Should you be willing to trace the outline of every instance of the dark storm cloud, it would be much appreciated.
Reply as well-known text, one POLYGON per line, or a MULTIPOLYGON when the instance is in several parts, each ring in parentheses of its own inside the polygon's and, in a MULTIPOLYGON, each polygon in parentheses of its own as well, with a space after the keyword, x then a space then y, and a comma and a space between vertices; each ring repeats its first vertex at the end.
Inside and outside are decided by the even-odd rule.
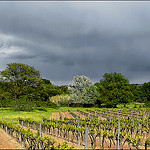
POLYGON ((41 71, 43 77, 50 79, 53 83, 69 83, 73 78, 73 76, 80 75, 85 75, 89 77, 94 81, 99 81, 106 72, 117 72, 121 73, 131 81, 129 82, 147 82, 150 78, 150 58, 149 60, 150 52, 150 46, 149 42, 150 36, 150 3, 146 2, 106 2, 108 3, 102 2, 1 2, 0 5, 0 58, 1 62, 0 69, 5 69, 7 63, 12 62, 20 62, 34 66, 41 71))

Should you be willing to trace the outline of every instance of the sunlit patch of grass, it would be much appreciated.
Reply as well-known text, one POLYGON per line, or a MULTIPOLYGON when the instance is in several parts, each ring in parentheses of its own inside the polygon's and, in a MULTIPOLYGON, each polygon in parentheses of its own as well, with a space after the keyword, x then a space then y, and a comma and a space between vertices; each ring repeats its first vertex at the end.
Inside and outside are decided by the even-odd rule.
MULTIPOLYGON (((24 117, 29 118, 30 118, 35 120, 39 122, 42 121, 43 116, 44 117, 49 118, 52 114, 53 113, 59 112, 59 111, 58 107, 57 109, 51 108, 46 108, 45 107, 46 111, 39 110, 35 109, 35 110, 31 112, 23 111, 14 111, 13 109, 8 108, 4 109, 0 109, 0 119, 1 121, 3 116, 3 119, 5 122, 7 117, 7 122, 12 122, 12 118, 13 119, 13 123, 16 124, 20 123, 19 122, 18 119, 19 117, 26 118, 24 117)), ((87 108, 77 107, 60 107, 61 112, 67 112, 69 108, 70 109, 73 111, 77 111, 77 109, 87 110, 85 109, 87 108)))
POLYGON ((1 109, 0 112, 0 120, 1 120, 3 116, 3 120, 6 120, 6 117, 8 122, 12 122, 12 118, 14 121, 14 123, 18 123, 18 121, 17 121, 19 117, 33 118, 37 121, 42 121, 42 117, 47 117, 47 118, 54 112, 59 112, 59 109, 49 108, 50 109, 46 109, 48 110, 46 111, 35 110, 31 112, 21 111, 15 111, 11 109, 1 109))
POLYGON ((142 109, 146 109, 144 108, 145 104, 145 103, 134 102, 132 103, 122 104, 118 104, 117 107, 120 108, 126 108, 133 109, 137 109, 141 108, 142 109))

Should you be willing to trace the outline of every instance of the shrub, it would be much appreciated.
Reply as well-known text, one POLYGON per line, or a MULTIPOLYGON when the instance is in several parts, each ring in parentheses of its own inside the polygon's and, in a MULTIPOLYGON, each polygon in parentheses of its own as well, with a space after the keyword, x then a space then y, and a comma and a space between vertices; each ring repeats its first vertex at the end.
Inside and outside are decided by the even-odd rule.
POLYGON ((137 104, 134 104, 134 108, 137 108, 137 104))
MULTIPOLYGON (((51 101, 56 104, 59 104, 60 99, 67 99, 69 101, 70 97, 71 96, 65 95, 56 95, 58 96, 54 96, 50 98, 50 102, 51 101)), ((68 103, 69 103, 69 102, 68 102, 68 103)))
POLYGON ((69 106, 69 102, 67 97, 60 97, 59 101, 58 102, 59 106, 69 106))
POLYGON ((145 104, 146 107, 150 107, 150 101, 146 101, 145 104))
POLYGON ((42 107, 37 107, 36 109, 38 110, 47 112, 46 108, 42 107))
POLYGON ((48 101, 47 104, 48 107, 57 108, 58 108, 58 105, 55 103, 51 101, 48 101))
POLYGON ((14 100, 13 109, 16 111, 32 111, 33 110, 35 106, 34 102, 33 102, 26 96, 21 96, 18 100, 17 98, 15 102, 14 100))
POLYGON ((58 105, 50 100, 51 101, 40 101, 36 102, 36 106, 38 107, 45 108, 51 107, 49 108, 57 108, 58 106, 58 105))

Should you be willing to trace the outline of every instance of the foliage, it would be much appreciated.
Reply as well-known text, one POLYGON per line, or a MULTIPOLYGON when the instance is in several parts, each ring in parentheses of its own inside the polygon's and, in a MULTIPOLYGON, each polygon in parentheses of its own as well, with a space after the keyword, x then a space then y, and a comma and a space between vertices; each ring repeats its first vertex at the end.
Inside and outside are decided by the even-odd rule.
POLYGON ((138 85, 134 84, 130 84, 130 88, 133 95, 132 100, 132 101, 137 102, 145 102, 146 100, 146 94, 145 96, 142 88, 143 87, 138 87, 138 85))
POLYGON ((59 106, 57 104, 51 101, 36 101, 36 105, 37 107, 41 107, 43 110, 43 106, 45 108, 57 108, 59 106))
POLYGON ((58 102, 59 106, 69 106, 69 99, 68 101, 67 97, 60 97, 59 101, 58 102))
POLYGON ((150 146, 150 136, 149 136, 146 141, 145 144, 150 146))
POLYGON ((18 99, 15 100, 17 101, 14 101, 13 109, 16 111, 32 111, 34 109, 35 105, 27 96, 22 96, 18 99))
MULTIPOLYGON (((7 65, 5 70, 0 72, 0 107, 9 107, 13 105, 14 110, 22 110, 24 109, 29 111, 33 109, 31 108, 36 105, 38 107, 50 107, 57 108, 59 103, 60 106, 86 106, 84 107, 91 106, 97 104, 109 107, 115 107, 119 104, 123 104, 125 107, 128 102, 132 102, 132 103, 136 102, 145 103, 145 107, 150 107, 150 82, 145 83, 141 86, 130 84, 128 80, 120 74, 116 73, 112 73, 110 74, 106 73, 103 78, 99 83, 96 83, 93 87, 91 80, 85 76, 78 76, 74 77, 73 81, 69 86, 65 85, 60 86, 56 86, 51 83, 50 80, 44 79, 41 78, 40 71, 36 70, 35 68, 25 64, 19 63, 11 63, 7 65), (31 107, 28 106, 28 102, 31 107), (63 98, 62 94, 65 95, 63 98), (68 101, 69 98, 69 103, 68 101)), ((136 103, 133 107, 137 107, 136 103)))
POLYGON ((18 63, 10 63, 5 70, 1 72, 2 79, 0 83, 0 93, 1 91, 0 98, 1 106, 7 106, 6 103, 7 103, 6 99, 14 99, 14 103, 13 108, 16 110, 26 110, 31 111, 32 106, 35 105, 39 107, 56 107, 58 106, 54 103, 49 101, 49 97, 57 95, 62 93, 60 87, 52 85, 50 81, 46 79, 42 79, 40 75, 40 71, 35 70, 35 68, 24 64, 18 63))
POLYGON ((55 86, 51 84, 48 84, 44 86, 45 92, 47 93, 48 97, 57 96, 55 95, 60 95, 62 93, 59 87, 57 86, 55 86))
POLYGON ((70 98, 70 104, 76 105, 80 105, 84 102, 82 102, 83 98, 83 95, 87 87, 91 86, 92 84, 91 80, 89 78, 85 76, 78 76, 74 77, 74 78, 71 84, 69 84, 68 88, 70 95, 71 93, 70 98))
POLYGON ((150 108, 150 82, 146 83, 144 83, 141 88, 141 89, 143 93, 143 97, 145 97, 145 101, 144 101, 147 107, 148 105, 150 108))
POLYGON ((97 87, 93 85, 88 87, 87 87, 83 93, 83 97, 82 104, 85 106, 89 106, 87 105, 91 106, 89 105, 94 105, 100 97, 100 95, 97 91, 97 87))
POLYGON ((11 99, 12 99, 10 91, 10 83, 8 82, 3 82, 1 79, 0 84, 0 107, 9 107, 11 104, 11 99))
POLYGON ((67 85, 62 85, 58 88, 60 88, 62 94, 69 94, 68 88, 67 85))
POLYGON ((19 63, 9 63, 11 64, 7 64, 7 66, 5 70, 0 72, 2 73, 1 74, 4 82, 9 82, 10 86, 10 92, 12 95, 15 101, 22 95, 27 95, 33 98, 36 97, 36 99, 38 94, 37 92, 40 86, 40 89, 42 85, 42 81, 40 76, 40 72, 36 70, 35 69, 35 68, 28 65, 23 64, 19 63))
POLYGON ((104 104, 105 102, 108 107, 116 107, 117 104, 122 103, 128 103, 130 100, 132 96, 132 94, 130 90, 129 81, 123 76, 119 73, 113 72, 115 73, 107 73, 102 77, 105 78, 99 81, 101 82, 97 85, 100 93, 101 95, 101 99, 103 102, 104 104))
POLYGON ((62 95, 58 95, 50 97, 50 101, 55 102, 53 103, 59 104, 60 99, 67 99, 68 103, 69 103, 70 96, 68 95, 60 94, 62 95))
POLYGON ((44 84, 44 85, 51 84, 53 84, 49 81, 51 80, 43 79, 42 80, 44 84))

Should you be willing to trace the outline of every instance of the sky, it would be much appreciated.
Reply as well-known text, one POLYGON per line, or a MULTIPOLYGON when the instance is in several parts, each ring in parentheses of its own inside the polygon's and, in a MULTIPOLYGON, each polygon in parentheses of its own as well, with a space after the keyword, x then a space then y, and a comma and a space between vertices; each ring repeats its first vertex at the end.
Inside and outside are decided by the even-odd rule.
POLYGON ((114 73, 112 72, 120 73, 129 80, 130 83, 135 83, 142 84, 140 83, 150 82, 150 2, 110 2, 101 2, 103 1, 95 2, 81 2, 83 1, 73 2, 66 1, 64 2, 51 2, 53 1, 45 2, 31 2, 0 2, 0 70, 5 70, 8 63, 24 63, 34 67, 41 72, 41 76, 51 81, 55 85, 65 85, 70 83, 76 75, 85 75, 91 79, 93 83, 100 81, 105 73, 114 73))

